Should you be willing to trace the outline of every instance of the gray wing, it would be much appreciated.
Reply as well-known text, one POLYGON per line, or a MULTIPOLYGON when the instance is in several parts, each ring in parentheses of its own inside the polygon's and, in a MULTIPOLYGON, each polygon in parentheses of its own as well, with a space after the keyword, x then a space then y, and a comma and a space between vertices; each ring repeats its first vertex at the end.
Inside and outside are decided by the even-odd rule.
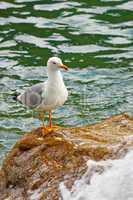
POLYGON ((45 83, 41 83, 37 84, 27 89, 24 93, 20 94, 17 98, 21 103, 30 108, 35 108, 41 104, 42 102, 42 92, 44 91, 45 83))

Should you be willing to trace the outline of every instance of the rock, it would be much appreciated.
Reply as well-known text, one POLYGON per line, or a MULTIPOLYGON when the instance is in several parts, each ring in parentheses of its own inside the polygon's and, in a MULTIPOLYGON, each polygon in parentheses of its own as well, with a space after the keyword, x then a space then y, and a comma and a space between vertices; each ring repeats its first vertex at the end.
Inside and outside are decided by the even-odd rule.
POLYGON ((126 154, 125 153, 133 146, 133 118, 125 114, 112 117, 98 124, 79 128, 70 128, 56 127, 52 130, 39 128, 23 136, 16 144, 4 161, 0 173, 0 200, 45 200, 57 200, 61 199, 61 195, 59 189, 60 182, 64 182, 67 187, 71 188, 75 180, 80 179, 87 169, 86 161, 90 159, 95 160, 115 159, 126 154))

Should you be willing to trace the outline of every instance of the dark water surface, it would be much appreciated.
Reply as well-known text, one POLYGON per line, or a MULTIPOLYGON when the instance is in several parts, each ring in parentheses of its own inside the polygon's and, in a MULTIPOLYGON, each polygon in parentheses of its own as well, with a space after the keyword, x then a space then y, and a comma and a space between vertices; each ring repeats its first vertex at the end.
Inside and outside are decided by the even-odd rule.
POLYGON ((133 112, 133 62, 132 58, 133 54, 133 1, 123 0, 77 0, 73 1, 53 0, 12 0, 8 1, 0 1, 0 88, 1 92, 0 99, 0 160, 22 134, 26 131, 30 131, 34 125, 35 128, 41 125, 38 119, 32 119, 32 112, 26 109, 21 105, 13 101, 12 97, 16 91, 20 92, 25 88, 39 82, 46 80, 46 62, 49 57, 55 55, 61 57, 64 62, 71 67, 69 73, 64 73, 65 82, 69 90, 69 99, 65 105, 54 113, 54 118, 58 117, 58 121, 59 125, 68 126, 81 126, 98 122, 107 117, 124 112, 133 112))

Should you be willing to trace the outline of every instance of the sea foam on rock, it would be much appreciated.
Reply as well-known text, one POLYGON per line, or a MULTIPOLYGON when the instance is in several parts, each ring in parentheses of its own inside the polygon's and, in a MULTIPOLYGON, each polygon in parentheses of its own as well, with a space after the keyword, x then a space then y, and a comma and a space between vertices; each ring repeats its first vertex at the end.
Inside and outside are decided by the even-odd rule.
POLYGON ((116 160, 112 160, 102 161, 96 162, 88 161, 88 169, 87 171, 80 180, 76 181, 75 182, 70 192, 62 182, 60 185, 61 192, 62 194, 63 200, 116 200, 132 200, 133 198, 133 150, 129 152, 128 152, 126 156, 124 158, 116 160))
POLYGON ((100 165, 99 169, 95 163, 95 161, 114 159, 118 159, 124 157, 129 150, 132 149, 133 143, 133 118, 125 114, 121 115, 115 116, 103 121, 102 123, 85 127, 77 128, 70 128, 56 127, 51 131, 45 129, 39 128, 23 136, 16 144, 7 156, 3 163, 0 173, 0 200, 19 200, 23 199, 30 200, 57 200, 61 199, 64 193, 60 189, 62 183, 63 186, 68 195, 73 199, 71 192, 73 189, 75 181, 79 184, 78 181, 84 181, 83 177, 86 177, 87 187, 93 179, 95 172, 94 168, 98 173, 103 173, 105 167, 100 165), (88 160, 93 160, 90 164, 86 164, 88 160))

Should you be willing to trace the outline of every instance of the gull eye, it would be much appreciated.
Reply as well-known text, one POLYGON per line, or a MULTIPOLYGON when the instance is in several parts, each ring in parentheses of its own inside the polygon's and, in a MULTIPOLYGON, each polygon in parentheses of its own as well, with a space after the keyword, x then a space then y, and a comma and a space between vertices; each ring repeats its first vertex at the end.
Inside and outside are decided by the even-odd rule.
POLYGON ((51 62, 54 64, 56 64, 56 62, 51 62))

